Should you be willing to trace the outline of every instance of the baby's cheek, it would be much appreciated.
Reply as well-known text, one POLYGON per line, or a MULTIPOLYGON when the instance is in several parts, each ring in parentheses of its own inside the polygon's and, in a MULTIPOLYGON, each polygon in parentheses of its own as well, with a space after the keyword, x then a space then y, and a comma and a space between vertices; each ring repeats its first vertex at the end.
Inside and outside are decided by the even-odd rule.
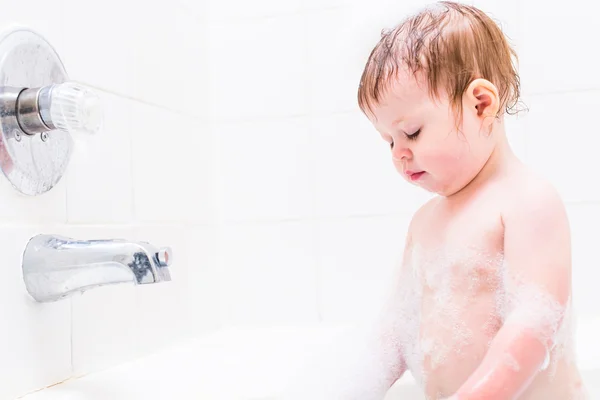
POLYGON ((463 173, 465 169, 464 156, 461 152, 442 152, 444 153, 432 154, 428 163, 431 169, 436 171, 440 175, 455 178, 463 173))

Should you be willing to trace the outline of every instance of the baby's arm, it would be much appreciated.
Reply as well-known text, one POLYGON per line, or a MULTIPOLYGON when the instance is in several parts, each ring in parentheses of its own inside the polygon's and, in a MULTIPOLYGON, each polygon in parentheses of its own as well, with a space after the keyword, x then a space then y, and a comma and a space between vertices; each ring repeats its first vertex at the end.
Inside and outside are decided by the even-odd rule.
POLYGON ((547 185, 530 189, 503 216, 505 232, 504 242, 506 299, 509 306, 506 312, 506 320, 494 339, 484 359, 478 368, 460 388, 453 398, 458 400, 483 399, 515 399, 524 392, 544 364, 556 340, 556 335, 569 302, 571 279, 571 258, 569 224, 563 204, 555 190, 547 185))

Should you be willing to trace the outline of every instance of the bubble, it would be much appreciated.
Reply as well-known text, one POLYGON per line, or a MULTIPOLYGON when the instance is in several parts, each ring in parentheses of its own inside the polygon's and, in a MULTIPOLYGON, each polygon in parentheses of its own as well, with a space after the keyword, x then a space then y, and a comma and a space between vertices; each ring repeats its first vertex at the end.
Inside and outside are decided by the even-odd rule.
POLYGON ((514 371, 517 372, 521 369, 520 365, 516 359, 512 354, 508 353, 506 353, 503 362, 507 365, 514 371))
POLYGON ((415 333, 418 329, 419 324, 417 308, 417 297, 410 270, 405 268, 395 279, 382 311, 365 325, 356 327, 338 336, 312 357, 311 361, 303 368, 299 377, 288 387, 286 400, 298 399, 331 400, 358 400, 384 398, 387 391, 406 368, 405 359, 411 343, 415 342, 415 333))
POLYGON ((590 394, 585 386, 582 381, 578 381, 573 384, 572 392, 573 394, 572 400, 590 400, 591 398, 590 394))
MULTIPOLYGON (((425 389, 435 370, 458 358, 469 356, 470 345, 481 343, 488 350, 495 335, 504 324, 517 324, 535 333, 547 346, 547 354, 541 370, 551 373, 556 370, 558 360, 573 356, 570 299, 568 306, 562 305, 540 286, 508 274, 503 254, 486 252, 473 246, 460 249, 441 248, 435 251, 430 251, 415 245, 405 259, 405 265, 397 269, 383 309, 366 329, 340 337, 330 343, 326 352, 319 354, 308 371, 311 378, 301 378, 302 393, 293 398, 308 398, 319 400, 382 398, 393 382, 392 377, 397 376, 407 367, 419 386, 425 389), (477 326, 473 326, 470 313, 482 293, 488 293, 489 311, 484 307, 477 326)), ((521 368, 515 355, 507 353, 501 361, 518 372, 521 368)), ((432 382, 429 396, 440 397, 433 394, 438 390, 432 382)))
POLYGON ((536 334, 545 345, 552 347, 556 344, 564 318, 567 312, 567 306, 560 303, 546 290, 539 285, 529 282, 524 282, 517 277, 513 276, 509 276, 505 273, 505 281, 503 293, 499 297, 499 312, 505 323, 517 324, 522 327, 528 328, 532 332, 536 334))
POLYGON ((502 274, 503 285, 497 296, 497 310, 504 324, 513 324, 526 329, 536 335, 546 348, 546 357, 540 370, 548 372, 550 376, 554 376, 559 361, 567 358, 567 362, 574 359, 574 352, 572 322, 572 303, 570 297, 564 305, 557 301, 548 291, 538 284, 526 281, 520 277, 518 273, 507 271, 506 265, 503 265, 502 274))

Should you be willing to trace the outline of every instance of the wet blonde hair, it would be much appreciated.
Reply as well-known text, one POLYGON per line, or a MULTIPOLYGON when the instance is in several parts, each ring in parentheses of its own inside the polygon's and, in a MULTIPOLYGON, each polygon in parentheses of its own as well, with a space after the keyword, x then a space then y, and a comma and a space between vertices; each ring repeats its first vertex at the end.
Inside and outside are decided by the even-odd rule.
POLYGON ((407 18, 392 30, 383 31, 380 40, 371 53, 364 69, 360 82, 358 93, 358 103, 363 112, 372 111, 372 107, 378 104, 390 83, 397 75, 399 68, 406 68, 414 76, 418 73, 422 73, 426 80, 430 97, 434 99, 439 98, 440 89, 444 89, 458 118, 462 120, 462 97, 472 80, 479 78, 487 79, 497 87, 500 99, 500 107, 497 115, 516 113, 520 95, 520 81, 517 69, 518 57, 498 25, 485 13, 475 7, 450 1, 441 1, 407 18))

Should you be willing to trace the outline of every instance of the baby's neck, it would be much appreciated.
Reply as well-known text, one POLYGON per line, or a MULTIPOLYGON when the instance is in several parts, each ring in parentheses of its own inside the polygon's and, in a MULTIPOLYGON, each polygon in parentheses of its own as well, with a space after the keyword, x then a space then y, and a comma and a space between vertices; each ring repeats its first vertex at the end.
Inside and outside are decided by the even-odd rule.
POLYGON ((479 175, 483 179, 488 179, 494 176, 503 174, 517 162, 518 160, 511 147, 506 134, 503 121, 497 124, 496 124, 492 133, 495 139, 496 143, 495 147, 488 161, 482 170, 479 175))

